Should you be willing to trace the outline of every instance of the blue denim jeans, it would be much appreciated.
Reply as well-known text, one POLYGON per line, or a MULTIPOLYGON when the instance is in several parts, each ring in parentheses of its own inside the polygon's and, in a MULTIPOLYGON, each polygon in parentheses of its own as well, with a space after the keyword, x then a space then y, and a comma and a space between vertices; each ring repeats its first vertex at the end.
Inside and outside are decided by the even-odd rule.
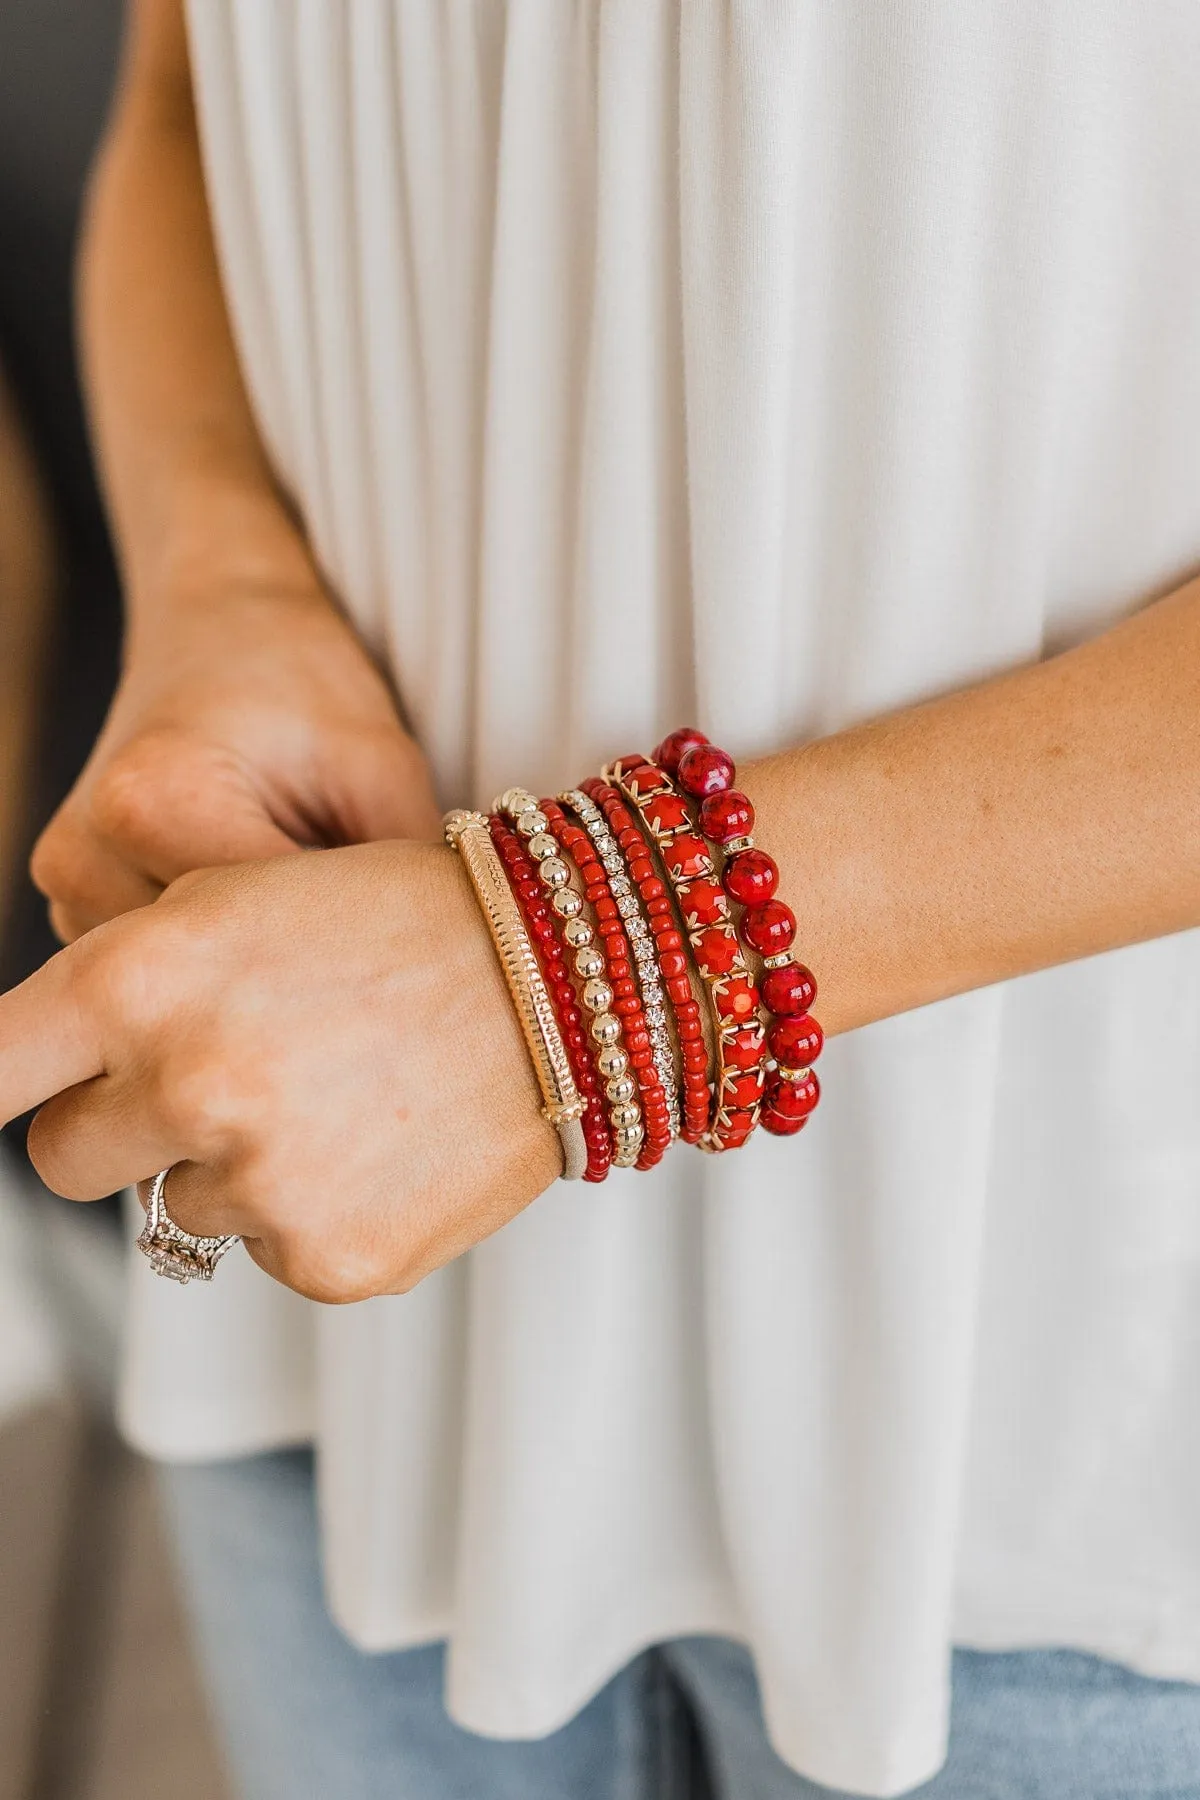
MULTIPOLYGON (((376 1656, 357 1652, 332 1625, 321 1598, 311 1456, 295 1451, 163 1472, 168 1508, 214 1710, 243 1800, 840 1800, 832 1791, 800 1778, 779 1761, 766 1741, 751 1661, 743 1649, 717 1637, 676 1640, 634 1659, 566 1727, 539 1741, 502 1743, 472 1735, 450 1722, 442 1706, 442 1651, 437 1645, 376 1656)), ((911 1800, 1200 1800, 1200 1686, 1152 1681, 1081 1653, 1048 1650, 1002 1654, 956 1653, 949 1763, 911 1800)))

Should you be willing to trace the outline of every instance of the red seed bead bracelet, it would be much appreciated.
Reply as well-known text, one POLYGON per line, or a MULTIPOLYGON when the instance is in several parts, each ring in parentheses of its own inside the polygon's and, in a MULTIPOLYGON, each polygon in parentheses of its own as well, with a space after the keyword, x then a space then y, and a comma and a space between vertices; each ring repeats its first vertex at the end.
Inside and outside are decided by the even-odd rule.
MULTIPOLYGON (((575 969, 580 978, 580 998, 585 1015, 590 1015, 590 1032, 600 1081, 619 1079, 613 1066, 619 1058, 629 1056, 624 1021, 613 1007, 614 993, 607 976, 604 956, 589 920, 580 916, 571 919, 563 934, 574 949, 575 969)), ((500 809, 507 812, 519 836, 527 840, 529 853, 537 864, 539 877, 556 903, 558 890, 565 885, 562 872, 566 865, 539 802, 524 789, 510 789, 501 797, 500 809)), ((635 1165, 644 1139, 642 1110, 636 1089, 633 1094, 608 1103, 614 1163, 625 1168, 635 1165)))
POLYGON ((625 856, 630 877, 636 886, 653 940, 659 972, 672 1008, 680 1052, 683 1105, 681 1134, 685 1142, 697 1144, 707 1131, 710 1105, 709 1060, 700 1008, 689 979, 687 950, 666 887, 655 871, 646 840, 618 790, 598 777, 581 783, 581 790, 601 811, 611 835, 625 856))
POLYGON ((614 835, 601 808, 581 789, 570 789, 559 797, 581 823, 608 878, 609 889, 624 925, 635 966, 636 980, 641 996, 654 1065, 662 1092, 668 1141, 680 1136, 679 1063, 670 1025, 670 1005, 658 963, 655 941, 645 901, 666 891, 654 876, 645 842, 636 832, 630 841, 632 859, 647 895, 643 896, 626 851, 614 835))
MULTIPOLYGON (((765 1057, 759 1012, 760 998, 730 918, 728 899, 714 880, 715 868, 707 843, 696 831, 688 804, 664 769, 643 757, 623 758, 606 772, 638 810, 657 847, 688 929, 696 968, 706 986, 713 1009, 717 1050, 712 1105, 702 1147, 718 1151, 742 1146, 757 1124, 765 1083, 765 1057)), ((703 757, 717 770, 716 756, 729 760, 710 746, 695 745, 681 761, 681 769, 690 757, 703 757)))
POLYGON ((538 803, 557 839, 575 862, 604 943, 608 980, 613 992, 612 1011, 622 1019, 625 1047, 633 1071, 609 1086, 609 1099, 624 1102, 634 1097, 623 1092, 625 1085, 634 1078, 640 1091, 644 1139, 632 1163, 641 1170, 657 1164, 671 1141, 666 1099, 654 1056, 642 999, 634 977, 632 952, 619 904, 607 873, 585 828, 569 819, 556 801, 544 798, 538 803))
POLYGON ((754 808, 747 795, 733 788, 736 771, 732 758, 691 730, 673 734, 660 745, 655 757, 668 766, 673 760, 680 786, 700 802, 699 816, 702 832, 726 852, 721 879, 725 892, 746 909, 739 920, 742 939, 765 959, 760 997, 773 1017, 767 1039, 776 1067, 770 1072, 761 1117, 762 1126, 777 1135, 791 1135, 803 1128, 820 1098, 819 1083, 810 1066, 824 1045, 822 1029, 809 1010, 816 995, 816 982, 810 971, 792 957, 797 922, 791 909, 776 897, 779 871, 774 859, 753 845, 754 808))
MULTIPOLYGON (((577 1087, 587 1104, 581 1120, 587 1147, 587 1163, 584 1179, 595 1183, 606 1179, 612 1159, 611 1137, 605 1117, 597 1071, 590 1052, 589 1036, 566 965, 566 944, 559 935, 569 921, 562 908, 548 906, 533 863, 521 840, 504 820, 493 814, 489 821, 491 836, 504 866, 544 974, 577 1087)), ((577 894, 579 914, 584 903, 577 894)), ((569 887, 560 891, 574 893, 569 887)))

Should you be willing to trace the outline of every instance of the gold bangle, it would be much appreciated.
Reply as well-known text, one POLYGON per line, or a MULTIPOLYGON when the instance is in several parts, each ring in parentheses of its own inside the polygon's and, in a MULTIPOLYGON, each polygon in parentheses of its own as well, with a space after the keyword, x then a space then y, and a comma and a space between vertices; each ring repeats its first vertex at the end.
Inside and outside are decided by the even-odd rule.
POLYGON ((482 813, 460 809, 447 813, 444 822, 446 840, 460 855, 472 884, 498 954, 543 1096, 543 1114, 559 1133, 563 1152, 563 1179, 581 1179, 586 1167, 586 1145, 581 1122, 586 1103, 578 1090, 546 985, 517 903, 490 834, 487 817, 482 813))

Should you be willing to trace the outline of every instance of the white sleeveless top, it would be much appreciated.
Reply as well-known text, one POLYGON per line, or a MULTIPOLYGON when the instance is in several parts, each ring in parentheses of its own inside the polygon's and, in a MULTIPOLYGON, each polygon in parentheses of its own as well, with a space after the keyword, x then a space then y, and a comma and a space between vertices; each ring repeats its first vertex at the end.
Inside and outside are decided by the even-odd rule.
MULTIPOLYGON (((337 593, 392 669, 447 802, 482 802, 513 779, 546 791, 688 719, 741 755, 768 750, 1060 649, 1148 602, 1200 561, 1200 6, 1071 0, 760 0, 192 0, 192 47, 216 229, 244 368, 266 442, 337 593)), ((449 1706, 466 1726, 507 1737, 557 1728, 639 1646, 682 1632, 727 1632, 754 1649, 772 1741, 790 1765, 832 1786, 890 1794, 932 1775, 945 1752, 948 1646, 1075 1645, 1161 1676, 1200 1678, 1200 936, 1189 934, 933 1006, 831 1043, 820 1117, 797 1142, 764 1140, 719 1161, 678 1150, 656 1174, 552 1190, 504 1231, 409 1296, 325 1311, 279 1289, 238 1253, 210 1289, 180 1290, 136 1270, 124 1419, 135 1441, 163 1457, 213 1457, 315 1438, 330 1600, 338 1621, 367 1648, 449 1639, 449 1706)))

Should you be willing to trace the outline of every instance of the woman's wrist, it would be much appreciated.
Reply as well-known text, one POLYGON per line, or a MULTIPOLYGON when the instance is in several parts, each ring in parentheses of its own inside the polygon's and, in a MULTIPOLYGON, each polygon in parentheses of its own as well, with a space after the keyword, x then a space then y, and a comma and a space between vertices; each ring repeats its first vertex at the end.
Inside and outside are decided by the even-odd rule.
POLYGON ((151 527, 122 545, 130 648, 156 641, 162 632, 173 636, 227 605, 252 607, 263 602, 332 610, 332 604, 307 543, 278 494, 260 484, 210 475, 183 483, 151 527))

